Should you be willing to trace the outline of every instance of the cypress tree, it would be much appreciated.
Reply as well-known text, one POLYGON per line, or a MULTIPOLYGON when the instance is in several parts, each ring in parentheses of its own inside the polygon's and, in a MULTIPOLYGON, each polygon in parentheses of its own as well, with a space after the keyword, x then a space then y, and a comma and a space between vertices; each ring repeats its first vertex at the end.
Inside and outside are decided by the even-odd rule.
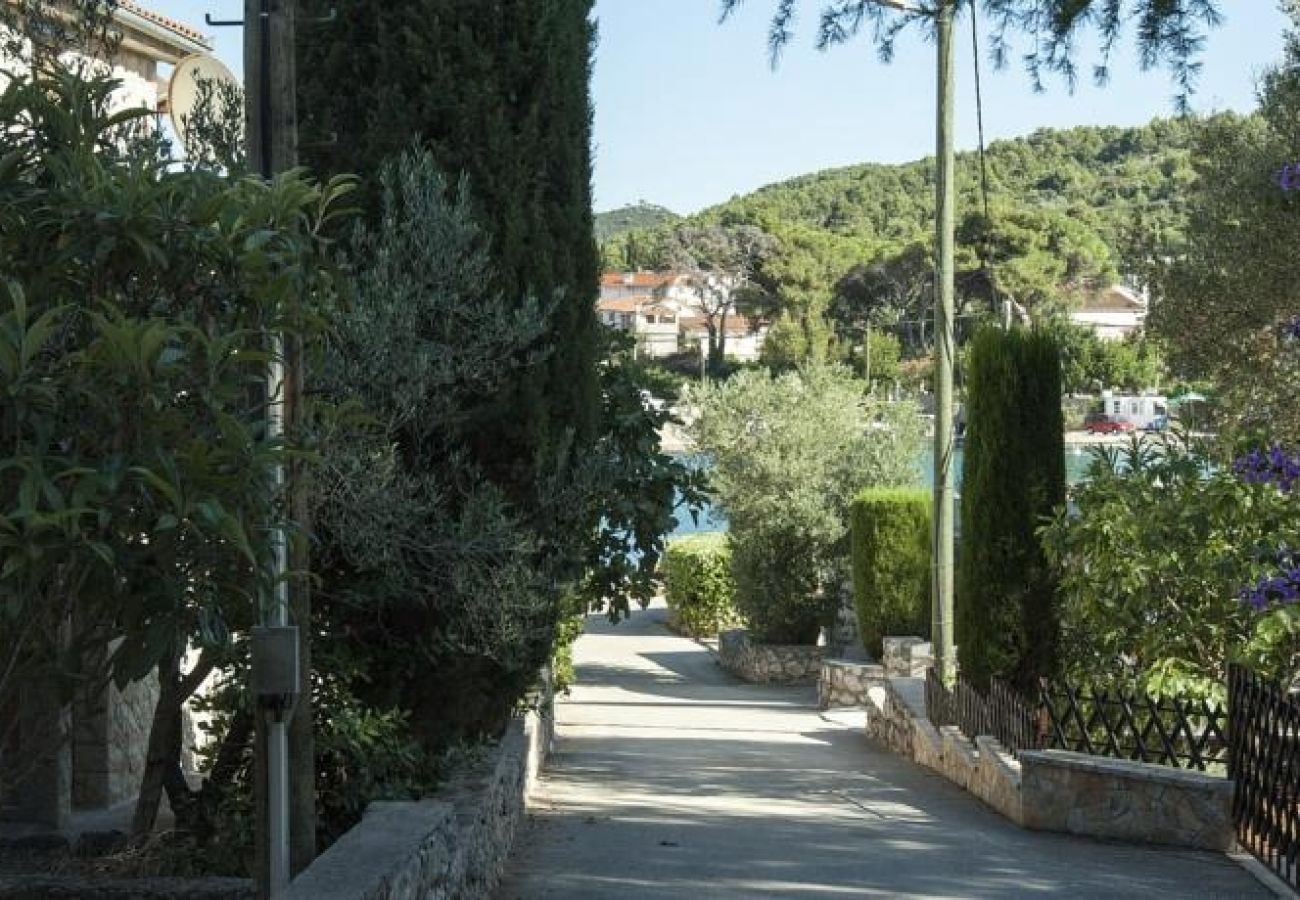
POLYGON ((956 621, 962 674, 984 686, 992 676, 1008 681, 1025 692, 1033 692, 1038 677, 1051 675, 1055 666, 1058 625, 1056 585, 1035 531, 1065 498, 1065 480, 1059 349, 1051 335, 1038 331, 986 329, 975 336, 969 349, 967 377, 967 432, 961 507, 961 534, 956 621))
MULTIPOLYGON (((482 226, 491 238, 496 282, 484 291, 554 303, 545 376, 520 378, 514 388, 469 409, 464 430, 479 461, 525 510, 533 486, 553 474, 536 469, 537 459, 553 459, 571 434, 582 451, 598 431, 598 330, 594 310, 599 268, 591 209, 591 109, 589 84, 594 28, 590 18, 592 0, 415 0, 381 5, 361 0, 305 0, 300 5, 304 22, 336 12, 334 19, 301 27, 298 65, 303 162, 319 173, 353 172, 372 185, 384 162, 417 142, 430 150, 453 186, 464 172, 482 226)), ((378 191, 365 190, 362 202, 375 212, 378 191)))

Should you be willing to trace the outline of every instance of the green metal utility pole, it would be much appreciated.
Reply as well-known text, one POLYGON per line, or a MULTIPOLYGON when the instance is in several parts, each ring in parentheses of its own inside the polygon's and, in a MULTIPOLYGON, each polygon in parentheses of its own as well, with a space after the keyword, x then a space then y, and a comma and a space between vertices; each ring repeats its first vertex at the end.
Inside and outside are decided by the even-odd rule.
POLYGON ((955 496, 953 472, 954 450, 953 416, 954 346, 954 246, 955 242, 954 135, 954 94, 953 23, 956 0, 940 0, 936 25, 938 57, 937 74, 936 281, 934 319, 936 349, 935 370, 934 475, 933 616, 932 636, 937 670, 946 683, 951 683, 956 674, 953 621, 954 599, 954 536, 955 496))

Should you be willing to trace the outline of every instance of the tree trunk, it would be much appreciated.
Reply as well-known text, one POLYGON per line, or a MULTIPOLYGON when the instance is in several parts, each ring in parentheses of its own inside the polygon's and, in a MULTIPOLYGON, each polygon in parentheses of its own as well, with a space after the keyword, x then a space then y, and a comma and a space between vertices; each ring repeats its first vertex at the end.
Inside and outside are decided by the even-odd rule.
POLYGON ((215 654, 206 649, 192 671, 182 677, 178 655, 170 652, 158 664, 159 694, 150 730, 145 769, 132 823, 132 834, 137 837, 143 837, 152 831, 155 825, 163 790, 167 790, 178 818, 186 818, 191 812, 193 799, 181 773, 182 722, 183 704, 198 688, 215 667, 215 654))

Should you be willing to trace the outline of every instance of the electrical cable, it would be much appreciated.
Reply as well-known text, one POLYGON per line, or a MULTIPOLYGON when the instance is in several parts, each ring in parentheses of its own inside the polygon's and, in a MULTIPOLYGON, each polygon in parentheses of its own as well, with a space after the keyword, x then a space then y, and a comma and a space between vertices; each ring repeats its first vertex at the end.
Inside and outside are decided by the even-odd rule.
POLYGON ((978 27, 977 0, 971 0, 970 5, 971 31, 973 58, 981 189, 984 220, 977 249, 981 272, 989 288, 995 313, 998 313, 998 302, 996 289, 988 262, 988 241, 992 227, 985 139, 980 56, 980 45, 978 27))

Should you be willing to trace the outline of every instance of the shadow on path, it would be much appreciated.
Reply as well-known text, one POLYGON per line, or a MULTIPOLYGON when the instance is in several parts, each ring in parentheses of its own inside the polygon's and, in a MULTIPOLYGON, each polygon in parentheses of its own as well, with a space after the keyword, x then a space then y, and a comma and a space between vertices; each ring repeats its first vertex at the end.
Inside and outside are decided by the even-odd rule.
POLYGON ((579 685, 558 707, 559 739, 539 804, 522 834, 498 900, 542 898, 937 897, 1272 897, 1234 863, 1221 856, 1102 843, 1020 830, 937 776, 870 745, 861 733, 827 723, 814 711, 811 689, 745 685, 720 670, 707 650, 662 628, 662 610, 652 608, 615 627, 596 619, 576 647, 579 685))

